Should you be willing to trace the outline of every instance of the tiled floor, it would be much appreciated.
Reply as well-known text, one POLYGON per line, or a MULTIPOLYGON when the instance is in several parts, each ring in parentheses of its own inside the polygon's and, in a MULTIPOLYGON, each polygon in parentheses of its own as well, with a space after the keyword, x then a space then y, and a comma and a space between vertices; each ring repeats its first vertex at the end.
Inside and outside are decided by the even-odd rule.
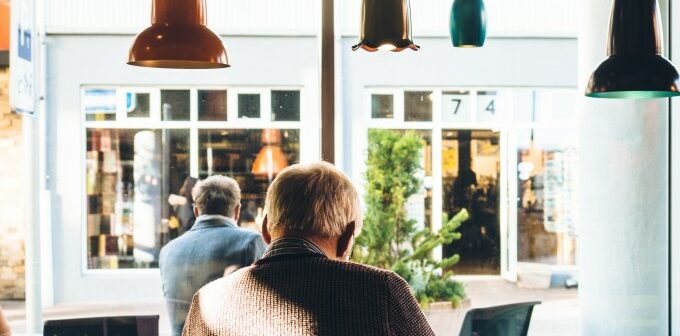
MULTIPOLYGON (((531 324, 529 335, 562 336, 571 336, 579 334, 579 314, 578 295, 576 290, 558 289, 540 290, 518 288, 515 284, 507 282, 496 277, 465 278, 467 291, 472 307, 481 307, 527 301, 543 301, 535 309, 531 324)), ((75 304, 64 304, 45 309, 43 318, 50 319, 120 315, 160 315, 160 327, 161 335, 169 334, 169 327, 164 303, 160 300, 155 302, 97 303, 75 304)), ((4 301, 0 303, 14 333, 19 335, 25 331, 25 318, 23 302, 4 301)))

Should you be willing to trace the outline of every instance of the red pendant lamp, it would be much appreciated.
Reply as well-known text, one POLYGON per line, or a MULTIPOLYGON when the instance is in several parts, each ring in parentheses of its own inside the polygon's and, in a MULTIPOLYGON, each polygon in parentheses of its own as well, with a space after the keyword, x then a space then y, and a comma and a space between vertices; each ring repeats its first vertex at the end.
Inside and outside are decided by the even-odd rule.
POLYGON ((210 30, 206 25, 207 20, 205 0, 153 0, 152 7, 152 25, 137 36, 129 52, 128 64, 138 66, 160 68, 199 69, 209 69, 229 67, 227 51, 220 37, 210 30))
POLYGON ((264 129, 262 135, 262 142, 264 146, 257 155, 251 171, 254 175, 261 176, 267 176, 270 181, 282 170, 288 166, 288 160, 280 146, 281 140, 281 135, 280 130, 274 129, 264 129))

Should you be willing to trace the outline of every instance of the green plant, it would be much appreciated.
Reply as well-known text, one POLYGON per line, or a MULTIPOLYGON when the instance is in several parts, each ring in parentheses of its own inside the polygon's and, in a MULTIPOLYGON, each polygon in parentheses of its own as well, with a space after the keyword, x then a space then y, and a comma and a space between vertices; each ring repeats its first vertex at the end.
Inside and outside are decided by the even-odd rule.
POLYGON ((421 188, 421 181, 418 176, 422 169, 420 165, 424 143, 420 136, 413 132, 401 132, 386 130, 370 130, 366 178, 367 186, 365 199, 366 209, 363 233, 358 237, 353 257, 359 262, 394 271, 406 280, 411 286, 417 299, 424 308, 433 301, 450 301, 456 307, 465 296, 463 285, 452 278, 453 272, 443 270, 456 264, 459 260, 458 254, 442 260, 432 259, 432 252, 435 248, 452 242, 461 238, 461 234, 456 231, 469 216, 466 210, 462 210, 454 216, 443 215, 442 228, 436 233, 425 227, 419 227, 416 221, 408 219, 405 207, 407 200, 421 188))

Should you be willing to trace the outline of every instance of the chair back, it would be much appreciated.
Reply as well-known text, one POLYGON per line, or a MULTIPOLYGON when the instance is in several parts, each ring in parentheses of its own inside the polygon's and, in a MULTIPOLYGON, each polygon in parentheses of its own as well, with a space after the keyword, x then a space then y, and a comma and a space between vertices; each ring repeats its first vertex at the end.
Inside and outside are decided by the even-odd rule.
POLYGON ((536 301, 483 308, 470 309, 466 315, 459 336, 526 336, 528 332, 530 321, 534 306, 541 303, 536 301))
POLYGON ((44 336, 140 336, 159 336, 159 315, 152 315, 150 316, 126 316, 85 318, 77 319, 51 320, 45 322, 43 333, 44 336))

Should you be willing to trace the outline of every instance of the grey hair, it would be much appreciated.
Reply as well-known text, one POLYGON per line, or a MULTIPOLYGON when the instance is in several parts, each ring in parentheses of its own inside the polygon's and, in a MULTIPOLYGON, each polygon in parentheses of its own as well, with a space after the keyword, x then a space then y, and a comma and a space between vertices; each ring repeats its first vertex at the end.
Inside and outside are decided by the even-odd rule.
POLYGON ((202 180, 198 181, 192 190, 192 195, 194 200, 194 204, 198 209, 200 215, 221 215, 229 217, 233 217, 235 207, 240 204, 241 198, 241 190, 238 184, 234 179, 220 175, 214 175, 202 180))
POLYGON ((286 168, 280 172, 267 191, 265 209, 267 216, 269 229, 273 231, 280 230, 285 233, 292 233, 309 234, 322 237, 336 237, 343 234, 348 224, 353 221, 360 228, 361 214, 358 194, 349 178, 332 164, 325 162, 318 162, 306 165, 296 164, 286 168))

